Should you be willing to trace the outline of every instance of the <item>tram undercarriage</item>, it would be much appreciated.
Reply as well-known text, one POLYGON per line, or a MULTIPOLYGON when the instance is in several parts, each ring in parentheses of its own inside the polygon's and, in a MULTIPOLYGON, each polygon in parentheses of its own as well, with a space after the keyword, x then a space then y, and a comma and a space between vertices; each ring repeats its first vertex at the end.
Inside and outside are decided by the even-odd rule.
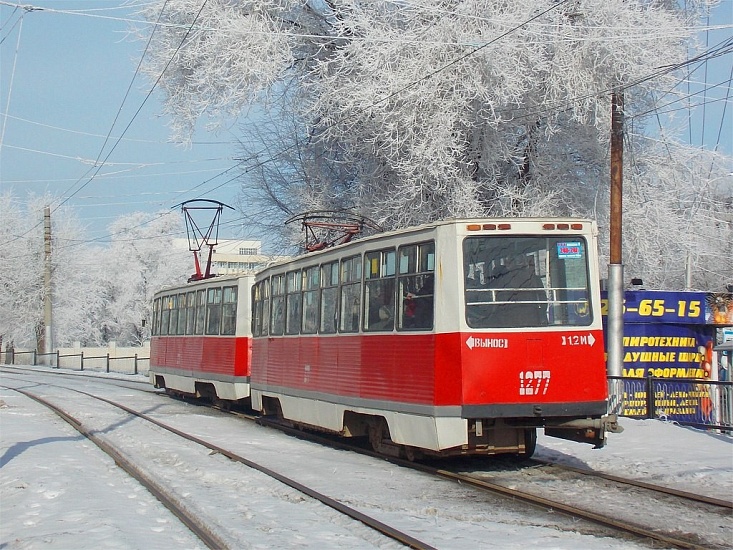
POLYGON ((545 428, 545 435, 591 444, 598 448, 604 446, 606 431, 617 432, 623 430, 618 425, 616 417, 561 419, 466 419, 454 417, 425 416, 392 411, 358 408, 319 400, 315 406, 313 401, 286 395, 265 395, 254 392, 258 397, 252 404, 255 408, 297 427, 348 437, 366 437, 374 451, 389 456, 412 459, 480 455, 512 455, 525 459, 531 457, 536 447, 538 428, 545 428))

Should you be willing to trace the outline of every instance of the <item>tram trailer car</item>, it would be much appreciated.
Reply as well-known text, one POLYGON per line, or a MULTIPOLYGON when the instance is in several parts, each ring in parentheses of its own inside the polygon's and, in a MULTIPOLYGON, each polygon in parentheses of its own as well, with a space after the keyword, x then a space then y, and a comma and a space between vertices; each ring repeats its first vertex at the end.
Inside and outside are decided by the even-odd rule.
POLYGON ((254 278, 253 274, 211 278, 164 290, 154 296, 149 378, 156 388, 165 388, 168 394, 204 398, 221 405, 229 405, 232 401, 249 401, 252 340, 250 326, 250 295, 254 278))
MULTIPOLYGON (((603 446, 606 431, 620 431, 615 417, 607 415, 607 386, 602 334, 595 223, 589 220, 514 218, 510 219, 452 220, 378 235, 276 264, 257 273, 251 295, 251 328, 252 344, 250 392, 252 408, 294 424, 350 436, 367 436, 377 452, 408 457, 511 453, 527 457, 534 452, 537 428, 545 428, 545 434, 603 446)), ((151 344, 151 379, 159 369, 153 360, 156 337, 151 344)))

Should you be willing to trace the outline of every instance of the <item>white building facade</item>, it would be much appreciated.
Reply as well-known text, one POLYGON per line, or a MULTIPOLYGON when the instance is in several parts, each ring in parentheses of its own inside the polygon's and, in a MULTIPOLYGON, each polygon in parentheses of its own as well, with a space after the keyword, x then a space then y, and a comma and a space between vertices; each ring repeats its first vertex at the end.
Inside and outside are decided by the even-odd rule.
MULTIPOLYGON (((255 271, 272 262, 283 258, 282 256, 262 255, 262 243, 258 240, 219 239, 213 251, 211 273, 218 275, 230 275, 255 271)), ((202 272, 205 270, 209 252, 208 247, 204 245, 199 254, 199 260, 202 272)), ((187 239, 174 239, 174 247, 188 249, 189 244, 187 239)))

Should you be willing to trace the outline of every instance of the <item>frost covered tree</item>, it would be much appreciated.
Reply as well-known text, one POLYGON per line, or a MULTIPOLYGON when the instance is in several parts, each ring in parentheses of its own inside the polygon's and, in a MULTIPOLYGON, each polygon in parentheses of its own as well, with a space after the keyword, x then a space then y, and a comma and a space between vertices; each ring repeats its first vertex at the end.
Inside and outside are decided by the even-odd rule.
MULTIPOLYGON (((363 1, 354 0, 160 0, 140 7, 150 21, 157 21, 144 70, 161 86, 176 138, 186 140, 201 117, 227 125, 255 104, 278 109, 270 119, 243 129, 245 193, 256 194, 273 219, 309 209, 351 206, 390 229, 446 217, 556 215, 595 216, 607 234, 607 210, 600 209, 608 194, 610 111, 610 92, 624 92, 626 113, 640 129, 662 94, 675 89, 679 76, 672 69, 685 63, 693 26, 706 2, 687 2, 684 10, 668 0, 609 1, 605 0, 445 0, 363 1), (257 135, 268 137, 258 148, 257 135)), ((675 145, 677 156, 671 163, 640 136, 633 136, 635 159, 629 168, 624 247, 634 263, 626 272, 650 273, 659 267, 658 255, 635 254, 656 241, 658 251, 670 246, 678 256, 696 255, 705 236, 694 210, 729 215, 730 181, 713 184, 700 168, 694 183, 668 167, 692 170, 677 159, 693 157, 693 152, 675 145), (680 242, 666 227, 673 219, 687 228, 687 237, 680 242), (659 193, 660 189, 678 189, 694 201, 681 200, 678 193, 659 193), (658 218, 660 224, 633 225, 658 218), (644 197, 653 199, 644 206, 635 203, 644 197)), ((696 285, 719 284, 726 274, 694 280, 696 285)), ((717 236, 726 243, 731 237, 730 226, 717 236)))
MULTIPOLYGON (((4 265, 0 275, 0 335, 6 343, 13 342, 15 346, 35 347, 39 331, 42 327, 44 293, 43 284, 44 262, 43 210, 45 206, 55 204, 51 196, 33 196, 23 202, 9 193, 0 195, 0 256, 4 265)), ((98 343, 100 339, 98 315, 101 307, 101 280, 97 254, 84 243, 84 232, 72 209, 52 209, 51 221, 53 336, 56 345, 69 345, 75 341, 90 344, 98 343)))
MULTIPOLYGON (((624 261, 628 278, 641 277, 647 288, 666 289, 686 289, 686 267, 689 261, 693 290, 725 291, 725 285, 733 283, 733 204, 733 178, 729 176, 731 160, 715 153, 673 144, 656 142, 649 144, 643 158, 627 155, 624 219, 624 261)), ((607 224, 608 207, 605 203, 600 209, 598 219, 607 224)), ((601 250, 608 250, 607 234, 601 232, 601 250)))
POLYGON ((147 214, 134 214, 118 218, 110 227, 112 241, 108 247, 89 245, 84 230, 71 208, 53 208, 55 201, 51 196, 31 197, 24 202, 10 194, 0 194, 0 257, 4 266, 0 273, 0 337, 5 348, 11 341, 15 347, 35 348, 43 319, 43 281, 44 265, 43 214, 44 206, 52 205, 51 221, 53 338, 56 347, 73 346, 77 341, 83 346, 104 345, 113 340, 122 345, 139 345, 149 337, 149 328, 143 321, 151 318, 150 312, 153 294, 164 287, 185 281, 191 269, 189 252, 172 247, 172 238, 180 236, 184 226, 180 215, 168 212, 160 213, 151 223, 147 214))
POLYGON ((104 309, 104 265, 100 260, 103 256, 103 247, 90 245, 87 241, 84 229, 71 208, 62 208, 52 214, 52 275, 54 342, 57 347, 73 346, 77 341, 83 346, 99 345, 102 340, 102 317, 104 309))
POLYGON ((36 211, 34 217, 27 216, 24 206, 10 194, 1 194, 0 199, 0 255, 4 266, 0 273, 0 335, 7 346, 11 342, 18 346, 35 343, 37 326, 43 317, 43 294, 42 275, 43 263, 42 210, 36 211), (33 222, 40 225, 33 231, 33 222))
POLYGON ((174 247, 173 240, 180 237, 184 227, 180 214, 171 212, 162 212, 150 222, 150 214, 136 213, 122 216, 110 225, 111 242, 103 258, 105 269, 104 291, 105 303, 102 326, 104 342, 115 341, 120 345, 140 345, 150 337, 150 327, 148 321, 152 319, 152 301, 154 293, 165 287, 185 282, 191 269, 191 262, 188 250, 174 247))

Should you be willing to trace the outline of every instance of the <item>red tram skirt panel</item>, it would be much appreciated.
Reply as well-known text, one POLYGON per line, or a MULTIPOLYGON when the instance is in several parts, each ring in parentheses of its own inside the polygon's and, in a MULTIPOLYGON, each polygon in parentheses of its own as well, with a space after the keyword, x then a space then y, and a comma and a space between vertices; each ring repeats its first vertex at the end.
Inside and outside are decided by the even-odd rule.
POLYGON ((216 386, 218 398, 235 400, 249 397, 250 365, 252 350, 252 341, 250 337, 233 337, 189 336, 169 337, 152 337, 150 364, 151 377, 157 374, 165 377, 167 387, 188 393, 195 393, 196 382, 206 381, 216 386))

